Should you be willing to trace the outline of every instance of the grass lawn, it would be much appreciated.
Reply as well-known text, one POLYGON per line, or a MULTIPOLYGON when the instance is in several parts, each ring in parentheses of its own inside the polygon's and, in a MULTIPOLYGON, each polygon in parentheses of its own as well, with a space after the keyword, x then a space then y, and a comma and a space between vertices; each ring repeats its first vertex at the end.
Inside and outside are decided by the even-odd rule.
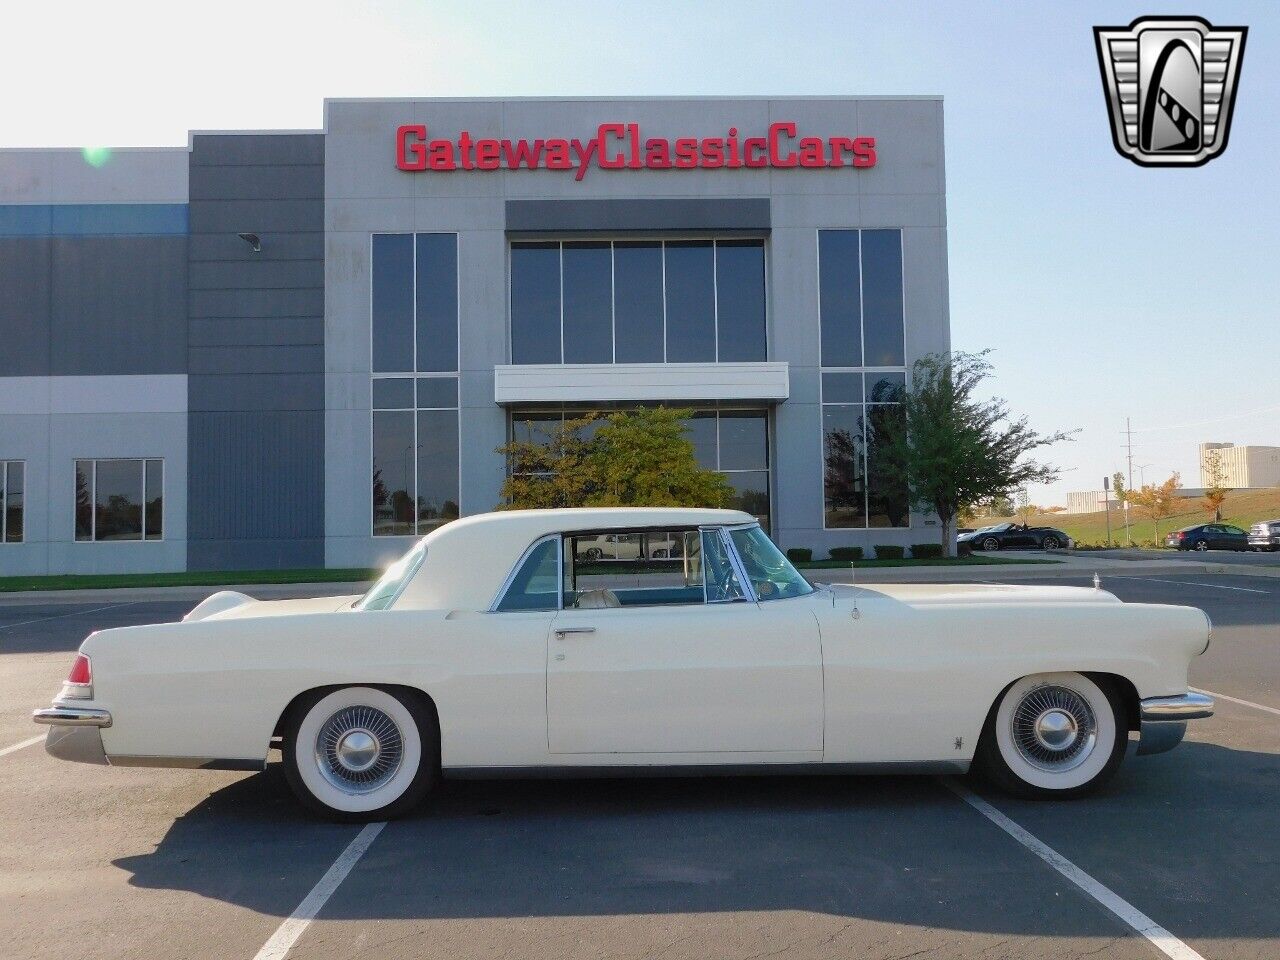
MULTIPOLYGON (((1255 522, 1280 518, 1280 487, 1267 489, 1230 491, 1222 507, 1223 522, 1247 529, 1255 522)), ((1083 514, 1052 513, 1036 515, 1030 524, 1056 527, 1064 531, 1081 545, 1105 545, 1107 538, 1107 518, 1104 511, 1083 514)), ((1213 521, 1213 515, 1203 505, 1199 498, 1182 500, 1174 516, 1159 521, 1159 546, 1163 547, 1163 538, 1167 533, 1184 527, 1213 521)), ((1137 508, 1130 508, 1130 534, 1135 545, 1157 545, 1153 523, 1150 519, 1142 516, 1137 508)), ((1124 518, 1121 510, 1112 509, 1110 518, 1112 543, 1125 546, 1124 518)), ((1009 521, 1020 522, 1013 518, 982 518, 969 525, 976 527, 1009 521)))
POLYGON ((378 577, 382 571, 363 568, 228 571, 205 571, 138 574, 77 575, 0 577, 0 592, 39 590, 103 589, 143 587, 243 585, 369 581, 378 577))

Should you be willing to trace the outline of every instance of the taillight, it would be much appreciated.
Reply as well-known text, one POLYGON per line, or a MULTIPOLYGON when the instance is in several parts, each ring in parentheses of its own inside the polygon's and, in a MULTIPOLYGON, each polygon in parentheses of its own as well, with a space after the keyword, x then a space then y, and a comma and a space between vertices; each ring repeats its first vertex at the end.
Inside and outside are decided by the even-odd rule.
POLYGON ((65 699, 71 698, 92 699, 92 669, 90 660, 85 654, 77 654, 70 671, 61 691, 60 698, 65 699))
POLYGON ((1176 535, 1177 539, 1181 541, 1181 540, 1185 539, 1185 532, 1177 532, 1176 535))

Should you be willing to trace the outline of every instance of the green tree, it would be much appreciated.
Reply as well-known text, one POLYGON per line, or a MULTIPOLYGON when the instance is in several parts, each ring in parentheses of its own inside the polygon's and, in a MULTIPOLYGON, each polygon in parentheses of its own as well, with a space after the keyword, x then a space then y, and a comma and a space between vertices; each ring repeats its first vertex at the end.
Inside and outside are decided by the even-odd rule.
POLYGON ((978 388, 992 374, 987 351, 976 353, 931 354, 914 363, 911 388, 903 395, 904 419, 900 428, 891 430, 881 439, 892 451, 891 460, 902 468, 912 504, 933 511, 941 522, 941 540, 945 548, 951 548, 953 520, 962 510, 1031 483, 1052 483, 1061 473, 1056 467, 1028 458, 1032 451, 1073 438, 1073 431, 1041 435, 1032 430, 1026 417, 1012 418, 1005 400, 979 397, 978 388))
POLYGON ((1207 486, 1203 496, 1203 503, 1207 510, 1212 512, 1215 524, 1222 520, 1221 509, 1228 493, 1225 483, 1225 469, 1221 459, 1221 455, 1217 449, 1210 449, 1204 454, 1203 471, 1207 486))
POLYGON ((510 470, 503 488, 503 509, 516 509, 594 506, 724 506, 733 500, 733 490, 723 474, 699 466, 686 424, 691 410, 651 407, 603 415, 593 412, 549 429, 545 442, 518 439, 498 449, 507 457, 510 470))

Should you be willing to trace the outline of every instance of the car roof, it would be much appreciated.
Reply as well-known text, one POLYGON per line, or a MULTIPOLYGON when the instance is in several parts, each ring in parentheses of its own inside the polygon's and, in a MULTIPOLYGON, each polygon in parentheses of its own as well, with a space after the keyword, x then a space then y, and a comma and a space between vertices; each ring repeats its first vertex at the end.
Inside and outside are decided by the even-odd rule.
POLYGON ((487 610, 515 563, 534 542, 549 534, 637 529, 689 528, 704 525, 723 525, 756 523, 754 516, 738 510, 670 507, 601 507, 502 511, 468 516, 443 525, 423 539, 428 555, 403 592, 396 608, 487 610))

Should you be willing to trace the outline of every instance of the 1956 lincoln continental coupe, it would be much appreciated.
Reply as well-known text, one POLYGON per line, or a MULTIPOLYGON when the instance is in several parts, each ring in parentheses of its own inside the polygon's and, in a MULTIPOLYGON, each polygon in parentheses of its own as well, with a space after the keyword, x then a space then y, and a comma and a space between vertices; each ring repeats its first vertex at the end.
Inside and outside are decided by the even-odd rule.
POLYGON ((177 623, 111 628, 87 637, 52 708, 35 711, 35 722, 50 725, 46 749, 60 759, 120 765, 261 769, 273 744, 281 748, 286 779, 303 803, 324 816, 355 820, 387 819, 406 812, 444 776, 722 771, 961 772, 974 763, 999 786, 1024 796, 1075 797, 1096 789, 1115 772, 1135 731, 1139 754, 1166 750, 1181 741, 1187 720, 1211 715, 1212 700, 1188 690, 1188 665, 1209 644, 1209 619, 1197 608, 1124 603, 1101 589, 983 585, 813 585, 800 575, 748 514, 728 510, 625 508, 493 513, 453 521, 422 539, 363 596, 264 602, 233 592, 215 593, 177 623), (577 544, 624 533, 639 542, 635 560, 603 562, 577 544))

